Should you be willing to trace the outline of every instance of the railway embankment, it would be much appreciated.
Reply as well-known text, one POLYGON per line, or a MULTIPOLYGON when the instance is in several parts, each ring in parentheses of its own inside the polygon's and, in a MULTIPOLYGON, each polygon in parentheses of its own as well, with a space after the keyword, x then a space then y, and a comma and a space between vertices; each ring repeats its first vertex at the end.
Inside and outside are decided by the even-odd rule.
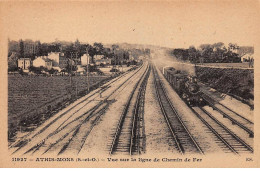
POLYGON ((204 67, 196 66, 195 68, 196 74, 199 80, 203 83, 212 88, 213 88, 222 93, 224 93, 237 99, 247 104, 252 107, 253 107, 254 94, 254 70, 249 70, 233 68, 216 68, 204 67))

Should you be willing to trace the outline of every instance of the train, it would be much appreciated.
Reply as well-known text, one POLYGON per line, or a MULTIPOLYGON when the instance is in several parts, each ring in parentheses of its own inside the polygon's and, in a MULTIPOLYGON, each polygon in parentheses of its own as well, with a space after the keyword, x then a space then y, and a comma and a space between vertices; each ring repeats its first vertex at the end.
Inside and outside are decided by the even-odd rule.
POLYGON ((200 91, 200 87, 197 82, 197 77, 188 74, 183 71, 177 70, 175 68, 171 67, 164 67, 163 70, 163 74, 164 76, 173 88, 178 94, 188 105, 193 106, 203 106, 205 103, 202 97, 201 98, 202 92, 200 91))

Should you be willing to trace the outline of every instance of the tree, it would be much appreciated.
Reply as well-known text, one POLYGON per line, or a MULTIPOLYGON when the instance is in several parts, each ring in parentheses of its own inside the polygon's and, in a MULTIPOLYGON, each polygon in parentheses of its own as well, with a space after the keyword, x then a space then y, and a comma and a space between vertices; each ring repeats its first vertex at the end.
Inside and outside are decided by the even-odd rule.
POLYGON ((119 65, 121 65, 124 60, 129 59, 129 55, 128 52, 127 52, 122 49, 116 49, 114 52, 114 64, 119 65))
POLYGON ((198 55, 197 56, 197 51, 195 47, 194 46, 190 46, 188 50, 188 54, 189 54, 188 60, 193 63, 196 63, 198 55))
POLYGON ((48 49, 48 44, 46 43, 42 43, 39 48, 39 56, 47 56, 49 52, 48 49))
POLYGON ((79 51, 80 49, 80 43, 78 39, 76 39, 75 44, 76 51, 79 51))
POLYGON ((79 56, 81 56, 86 53, 87 53, 88 44, 80 44, 79 51, 79 56))
POLYGON ((124 61, 125 60, 129 60, 129 52, 128 51, 124 51, 123 56, 124 61))
POLYGON ((229 43, 228 51, 229 49, 229 51, 233 51, 239 49, 239 46, 237 44, 233 43, 229 43))
POLYGON ((60 48, 61 44, 55 43, 56 44, 52 44, 48 45, 48 52, 60 52, 60 48))
POLYGON ((58 72, 58 70, 52 68, 48 71, 50 74, 54 74, 58 72))
POLYGON ((89 62, 94 63, 94 55, 98 54, 97 53, 96 48, 92 47, 94 46, 89 45, 88 48, 88 54, 90 55, 91 59, 91 61, 89 62))
POLYGON ((221 49, 223 46, 224 48, 224 43, 222 42, 217 42, 219 43, 215 43, 212 45, 213 49, 215 48, 218 49, 216 48, 221 49))
POLYGON ((95 42, 93 46, 94 47, 96 51, 96 55, 102 55, 104 51, 104 48, 102 43, 99 43, 95 42))
POLYGON ((113 44, 112 47, 113 52, 115 52, 115 50, 119 49, 119 46, 115 44, 113 44))
POLYGON ((203 61, 207 63, 212 62, 213 62, 212 58, 213 50, 212 46, 209 44, 202 44, 201 46, 200 44, 201 51, 201 55, 203 59, 203 61))
POLYGON ((72 72, 77 70, 77 66, 75 64, 73 60, 69 60, 67 66, 65 67, 65 71, 72 74, 72 72))
POLYGON ((104 48, 104 56, 106 56, 108 58, 113 58, 114 55, 110 48, 104 48))
POLYGON ((24 58, 24 43, 22 39, 19 41, 19 58, 24 58))
POLYGON ((189 55, 189 54, 187 49, 174 49, 173 51, 173 55, 177 58, 181 59, 182 60, 187 60, 189 55))

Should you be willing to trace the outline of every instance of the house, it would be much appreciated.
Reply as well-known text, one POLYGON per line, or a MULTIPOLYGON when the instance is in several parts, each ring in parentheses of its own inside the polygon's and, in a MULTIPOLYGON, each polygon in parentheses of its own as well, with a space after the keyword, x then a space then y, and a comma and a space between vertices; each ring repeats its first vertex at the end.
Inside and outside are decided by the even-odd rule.
POLYGON ((19 42, 8 39, 8 52, 14 52, 19 53, 21 49, 19 48, 21 48, 20 44, 22 41, 23 45, 22 45, 23 47, 24 55, 29 56, 27 55, 31 55, 38 54, 40 50, 40 42, 38 41, 33 41, 29 39, 23 40, 25 41, 20 40, 19 42))
POLYGON ((52 69, 53 65, 52 62, 53 61, 44 56, 40 56, 42 57, 38 57, 34 60, 33 61, 33 66, 36 67, 41 67, 42 66, 48 69, 48 70, 52 69))
POLYGON ((26 39, 24 42, 24 54, 26 55, 37 54, 39 51, 40 47, 40 43, 39 41, 35 41, 35 42, 29 39, 26 39))
POLYGON ((251 54, 245 54, 242 56, 241 57, 241 62, 249 62, 253 60, 254 59, 253 54, 249 53, 251 54))
POLYGON ((248 54, 254 54, 254 47, 252 46, 240 46, 238 50, 238 55, 242 57, 243 55, 248 54))
POLYGON ((18 59, 18 68, 20 68, 26 72, 29 72, 29 68, 32 64, 32 62, 30 58, 22 58, 18 59))
POLYGON ((50 54, 49 52, 47 58, 52 60, 53 61, 52 65, 53 63, 53 67, 54 65, 55 67, 59 65, 59 55, 60 57, 59 52, 51 52, 50 54))
POLYGON ((45 66, 48 70, 52 69, 52 60, 48 59, 45 59, 45 66))
POLYGON ((66 68, 66 67, 68 64, 68 60, 65 56, 64 53, 60 53, 59 56, 59 66, 58 67, 62 69, 66 68))
POLYGON ((89 64, 90 60, 90 55, 88 54, 83 54, 85 55, 81 56, 81 65, 83 66, 87 66, 85 65, 89 64))
POLYGON ((77 71, 75 71, 81 75, 87 74, 86 73, 86 71, 81 65, 77 65, 77 71))
POLYGON ((62 69, 66 67, 68 63, 68 61, 66 57, 65 58, 64 53, 56 52, 52 52, 48 54, 47 58, 51 60, 52 60, 52 66, 54 67, 58 67, 62 69))
POLYGON ((95 60, 96 65, 104 64, 105 65, 110 65, 111 63, 111 59, 102 59, 98 60, 95 60))
POLYGON ((96 60, 94 61, 99 60, 104 58, 104 55, 94 55, 94 60, 96 60))

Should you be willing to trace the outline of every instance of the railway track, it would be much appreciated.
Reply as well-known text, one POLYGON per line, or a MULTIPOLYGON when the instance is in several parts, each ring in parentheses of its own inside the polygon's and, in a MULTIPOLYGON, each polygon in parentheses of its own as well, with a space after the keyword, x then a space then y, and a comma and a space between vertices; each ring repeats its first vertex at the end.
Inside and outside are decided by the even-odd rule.
MULTIPOLYGON (((249 145, 237 135, 229 129, 221 122, 216 118, 214 116, 219 115, 217 114, 209 113, 208 111, 201 107, 200 106, 196 107, 189 105, 188 105, 191 109, 197 116, 209 129, 213 134, 217 137, 218 141, 217 143, 220 144, 225 151, 237 154, 250 152, 253 153, 253 148, 249 145)), ((209 107, 213 108, 217 113, 221 114, 225 118, 229 119, 232 123, 245 131, 249 134, 249 137, 254 137, 253 128, 253 122, 252 122, 229 108, 219 103, 212 98, 208 95, 203 92, 201 96, 207 103, 209 107)))
POLYGON ((210 113, 201 107, 192 107, 193 112, 197 115, 200 120, 210 129, 212 133, 214 133, 217 138, 224 144, 224 147, 227 152, 231 152, 236 154, 243 153, 253 152, 253 148, 251 147, 245 142, 235 134, 231 131, 224 125, 220 122, 210 113))
POLYGON ((204 93, 203 92, 202 97, 209 105, 211 107, 219 113, 223 115, 223 117, 224 117, 230 120, 231 122, 239 127, 245 131, 249 134, 249 137, 253 138, 254 136, 253 127, 254 129, 254 123, 251 121, 247 119, 231 109, 224 105, 217 102, 208 95, 204 93))
MULTIPOLYGON (((68 111, 73 110, 78 104, 74 106, 60 115, 44 126, 39 130, 26 136, 14 146, 19 147, 12 153, 15 153, 20 150, 24 148, 22 151, 23 154, 39 152, 40 148, 43 154, 56 149, 60 149, 59 154, 64 153, 68 148, 73 147, 69 150, 74 149, 78 154, 82 148, 87 137, 97 122, 104 113, 110 104, 109 98, 117 92, 117 90, 124 86, 126 86, 129 81, 134 78, 139 71, 143 68, 143 66, 138 69, 127 79, 122 83, 105 98, 98 103, 97 105, 93 105, 91 109, 77 117, 73 115, 78 112, 86 105, 89 103, 85 104, 73 113, 66 119, 61 120, 62 117, 68 113, 68 111), (47 136, 43 137, 41 134, 54 124, 59 122, 58 127, 47 133, 47 136), (32 141, 37 143, 30 144, 32 141)), ((117 80, 116 78, 111 84, 117 80)), ((82 101, 85 101, 90 98, 88 98, 82 101)), ((92 96, 97 93, 94 93, 92 96)))
POLYGON ((198 153, 203 154, 202 150, 189 131, 181 119, 178 113, 175 109, 171 103, 170 99, 168 97, 163 85, 162 84, 156 69, 153 66, 154 82, 156 90, 157 98, 159 102, 161 109, 174 141, 175 147, 181 154, 192 153, 198 153))
POLYGON ((109 151, 110 154, 131 154, 129 155, 139 154, 143 152, 144 150, 144 122, 143 118, 144 110, 144 99, 147 82, 150 72, 150 66, 148 66, 148 67, 142 76, 135 85, 129 97, 118 123, 109 151))
MULTIPOLYGON (((90 101, 88 101, 88 100, 92 97, 107 90, 111 84, 115 82, 126 75, 128 72, 125 73, 117 77, 111 81, 110 81, 103 86, 103 88, 98 90, 91 94, 86 98, 82 100, 78 103, 67 110, 65 111, 56 118, 53 122, 57 121, 59 119, 65 115, 72 110, 74 110, 76 107, 77 106, 86 102, 87 101, 87 103, 83 105, 80 109, 77 109, 75 113, 82 109, 84 107, 92 101, 90 101)), ((19 146, 20 145, 26 145, 27 139, 29 136, 30 138, 29 139, 33 138, 41 133, 53 123, 51 123, 46 126, 31 137, 30 137, 32 133, 33 133, 33 131, 29 132, 29 133, 22 137, 17 141, 16 141, 9 146, 9 149, 15 147, 19 146)), ((139 70, 141 68, 140 66, 139 70)), ((70 115, 73 116, 73 115, 74 114, 70 115)), ((60 126, 62 126, 61 124, 60 126)))

